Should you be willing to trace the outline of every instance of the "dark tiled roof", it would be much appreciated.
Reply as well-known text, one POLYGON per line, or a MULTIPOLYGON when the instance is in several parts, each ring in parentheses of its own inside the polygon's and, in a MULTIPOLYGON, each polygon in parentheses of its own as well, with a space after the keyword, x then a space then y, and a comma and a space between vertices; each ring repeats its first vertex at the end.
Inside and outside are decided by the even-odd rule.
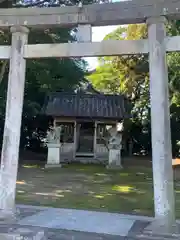
POLYGON ((114 119, 121 119, 130 117, 130 105, 127 100, 123 96, 117 95, 92 94, 90 94, 76 93, 78 94, 70 93, 59 92, 50 95, 46 102, 44 106, 43 111, 46 115, 60 117, 70 117, 83 118, 114 119))

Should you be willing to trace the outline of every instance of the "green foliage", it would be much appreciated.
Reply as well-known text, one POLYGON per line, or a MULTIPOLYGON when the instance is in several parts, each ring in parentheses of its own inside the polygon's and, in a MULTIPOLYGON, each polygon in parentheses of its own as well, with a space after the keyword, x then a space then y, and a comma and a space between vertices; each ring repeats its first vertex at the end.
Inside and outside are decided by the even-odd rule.
MULTIPOLYGON (((49 119, 45 117, 41 118, 39 115, 43 106, 45 98, 50 92, 59 91, 66 91, 73 90, 84 81, 84 76, 86 72, 87 64, 82 58, 77 59, 75 58, 67 58, 63 59, 57 58, 50 58, 48 59, 42 59, 28 60, 26 68, 26 80, 24 98, 24 102, 22 124, 21 143, 21 147, 25 147, 30 140, 35 139, 36 145, 40 144, 39 138, 41 134, 44 135, 48 124, 49 119)), ((58 28, 56 29, 44 29, 46 30, 31 29, 28 40, 29 44, 44 43, 65 43, 75 41, 75 29, 64 29, 58 28)), ((0 61, 0 127, 1 137, 3 134, 3 127, 5 116, 5 108, 7 89, 9 67, 9 63, 4 61, 0 61)), ((0 3, 0 7, 12 7, 13 5, 18 3, 18 7, 24 6, 25 2, 25 7, 40 6, 44 6, 44 2, 38 0, 34 3, 26 1, 10 1, 5 0, 0 3)), ((11 35, 7 32, 0 31, 0 44, 9 45, 11 40, 11 35)), ((52 6, 64 4, 71 5, 77 4, 79 1, 46 1, 46 6, 52 6)), ((91 2, 91 0, 84 2, 86 3, 91 2)))
MULTIPOLYGON (((134 114, 135 114, 142 118, 142 114, 149 111, 146 109, 149 104, 149 102, 147 106, 147 102, 149 98, 149 94, 147 89, 149 88, 149 78, 148 59, 146 55, 129 55, 127 56, 107 57, 99 58, 100 66, 96 70, 96 72, 89 77, 94 86, 99 90, 109 93, 122 93, 127 95, 131 100, 134 104, 134 114)), ((129 25, 127 28, 121 27, 116 30, 105 37, 105 40, 112 39, 117 39, 121 40, 125 39, 130 40, 145 38, 147 37, 147 32, 146 25, 142 24, 141 25, 135 24, 137 25, 129 25)))
MULTIPOLYGON (((107 57, 99 58, 99 67, 95 70, 97 71, 88 77, 96 89, 108 93, 123 93, 130 99, 133 104, 132 117, 131 121, 127 124, 129 128, 125 128, 125 134, 132 138, 134 143, 137 147, 136 151, 140 151, 145 150, 146 152, 150 152, 151 143, 150 136, 151 135, 150 128, 150 108, 149 85, 149 70, 148 55, 133 55, 135 56, 127 55, 129 56, 107 57)), ((179 141, 180 131, 177 129, 180 129, 180 72, 179 68, 180 64, 180 53, 171 53, 167 55, 167 59, 169 74, 170 107, 171 113, 172 136, 173 150, 174 154, 177 154, 177 142, 179 141)), ((134 24, 125 28, 120 27, 116 30, 106 36, 104 40, 112 39, 121 40, 135 40, 147 38, 147 28, 145 24, 134 24)), ((172 36, 180 34, 180 21, 172 21, 167 26, 168 35, 172 36)))

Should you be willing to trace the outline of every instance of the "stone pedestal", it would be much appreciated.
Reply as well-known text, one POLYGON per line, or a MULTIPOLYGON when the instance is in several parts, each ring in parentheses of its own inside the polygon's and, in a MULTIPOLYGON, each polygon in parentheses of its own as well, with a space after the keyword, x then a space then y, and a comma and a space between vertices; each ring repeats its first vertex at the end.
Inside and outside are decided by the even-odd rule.
POLYGON ((121 149, 110 149, 109 152, 109 159, 107 168, 111 169, 116 168, 114 169, 118 168, 122 168, 121 161, 121 149))
POLYGON ((57 143, 51 143, 47 144, 48 149, 47 164, 45 166, 46 168, 53 167, 61 167, 60 160, 60 150, 61 144, 57 143))

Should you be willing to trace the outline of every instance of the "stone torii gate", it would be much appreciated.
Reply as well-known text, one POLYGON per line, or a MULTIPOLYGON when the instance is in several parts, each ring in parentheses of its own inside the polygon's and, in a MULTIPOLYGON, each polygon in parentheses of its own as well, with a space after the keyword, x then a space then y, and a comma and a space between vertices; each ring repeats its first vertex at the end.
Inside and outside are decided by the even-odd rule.
POLYGON ((175 223, 174 204, 174 193, 172 163, 170 128, 170 121, 168 89, 168 74, 166 60, 166 52, 176 51, 180 51, 180 36, 170 37, 166 37, 165 23, 167 19, 180 19, 180 0, 133 0, 107 4, 96 4, 79 7, 34 8, 6 9, 0 9, 0 28, 10 28, 12 35, 12 41, 11 46, 0 46, 0 59, 10 59, 10 64, 6 110, 6 115, 1 158, 0 191, 0 215, 6 217, 14 213, 15 207, 15 194, 17 173, 19 152, 19 146, 24 90, 26 63, 26 59, 33 58, 62 57, 75 57, 108 56, 134 54, 149 54, 150 76, 151 115, 152 127, 152 144, 153 166, 154 190, 155 219, 170 231, 175 223), (148 39, 145 40, 121 41, 110 40, 101 42, 91 42, 91 26, 99 26, 129 24, 134 24, 137 23, 148 23, 148 39), (79 27, 80 32, 82 32, 85 39, 80 39, 80 43, 48 44, 42 44, 28 45, 28 28, 36 28, 59 27, 79 27))

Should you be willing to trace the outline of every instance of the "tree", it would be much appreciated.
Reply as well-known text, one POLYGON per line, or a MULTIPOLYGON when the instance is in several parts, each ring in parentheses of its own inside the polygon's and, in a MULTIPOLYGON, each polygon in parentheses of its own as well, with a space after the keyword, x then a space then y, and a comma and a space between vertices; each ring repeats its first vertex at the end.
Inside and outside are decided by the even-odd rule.
MULTIPOLYGON (((74 58, 69 58, 63 59, 57 58, 55 59, 27 60, 26 75, 26 80, 23 112, 21 138, 21 147, 23 148, 29 142, 33 135, 38 135, 40 131, 44 134, 49 120, 44 117, 43 119, 39 116, 46 96, 51 92, 58 91, 67 91, 75 89, 84 79, 86 71, 87 63, 81 58, 78 59, 74 58), (38 134, 34 134, 36 131, 38 134)), ((29 44, 42 43, 59 43, 76 41, 75 33, 76 29, 65 28, 67 29, 55 28, 57 29, 31 30, 29 36, 29 44)), ((78 1, 67 1, 69 0, 59 1, 49 0, 45 1, 41 0, 31 1, 14 1, 0 0, 0 7, 10 8, 14 6, 19 7, 30 7, 34 6, 39 7, 51 7, 63 5, 73 5, 78 4, 78 1)), ((3 132, 3 127, 5 115, 5 107, 8 75, 9 69, 8 61, 0 61, 0 117, 0 131, 3 132)), ((0 44, 9 45, 11 40, 11 35, 7 32, 0 31, 0 44)), ((84 4, 93 1, 89 0, 84 2, 84 4)))
MULTIPOLYGON (((149 70, 148 55, 141 55, 131 56, 127 56, 107 57, 99 58, 99 66, 93 74, 89 77, 96 89, 109 93, 118 93, 125 94, 130 99, 133 104, 133 108, 132 111, 133 117, 131 121, 128 125, 127 134, 133 136, 134 143, 137 143, 139 150, 144 150, 149 153, 151 145, 150 134, 150 110, 149 87, 149 70)), ((171 111, 172 139, 174 155, 177 153, 177 141, 179 140, 180 132, 173 129, 177 128, 180 129, 180 85, 179 81, 180 73, 179 69, 180 61, 180 55, 177 53, 171 53, 167 55, 167 60, 169 72, 170 107, 171 111)), ((127 28, 121 27, 106 36, 104 40, 111 39, 126 39, 128 40, 143 39, 147 38, 147 28, 145 24, 136 24, 134 25, 129 25, 127 28)), ((169 22, 167 29, 169 35, 179 35, 180 31, 180 21, 169 22)))

